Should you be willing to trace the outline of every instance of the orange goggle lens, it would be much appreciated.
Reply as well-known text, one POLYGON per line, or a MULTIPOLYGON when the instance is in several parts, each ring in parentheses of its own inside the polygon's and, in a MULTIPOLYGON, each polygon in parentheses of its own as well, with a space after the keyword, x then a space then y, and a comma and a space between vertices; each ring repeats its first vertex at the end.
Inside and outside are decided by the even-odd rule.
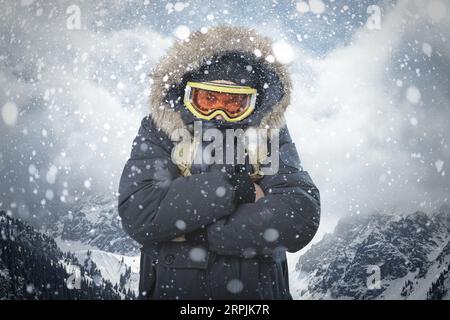
POLYGON ((254 109, 256 98, 256 90, 249 87, 202 82, 197 83, 193 82, 188 82, 186 89, 184 101, 187 108, 195 115, 199 118, 210 120, 220 114, 225 120, 233 122, 241 120, 249 116, 254 109))
POLYGON ((192 94, 192 101, 199 111, 207 115, 216 110, 223 110, 230 116, 235 116, 243 113, 249 105, 250 96, 248 95, 217 92, 201 89, 194 88, 192 94))

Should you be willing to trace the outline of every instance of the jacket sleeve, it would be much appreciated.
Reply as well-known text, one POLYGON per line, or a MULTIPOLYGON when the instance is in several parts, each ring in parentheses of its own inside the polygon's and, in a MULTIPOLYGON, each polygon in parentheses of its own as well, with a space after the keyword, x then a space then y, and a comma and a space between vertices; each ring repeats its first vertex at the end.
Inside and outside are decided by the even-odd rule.
POLYGON ((254 203, 241 204, 233 214, 210 225, 207 228, 209 246, 211 250, 223 255, 234 255, 248 258, 257 255, 274 255, 278 250, 292 252, 298 251, 311 241, 318 228, 320 217, 320 198, 319 191, 313 182, 307 171, 303 170, 295 147, 290 138, 288 131, 285 127, 280 133, 280 146, 279 151, 280 164, 278 173, 274 175, 266 175, 259 183, 266 195, 254 203))
POLYGON ((124 230, 134 239, 140 243, 167 241, 179 236, 193 231, 215 221, 220 218, 232 213, 235 209, 233 199, 234 195, 228 182, 225 173, 211 172, 184 177, 180 175, 178 169, 171 160, 167 137, 163 137, 161 132, 155 128, 150 117, 145 117, 142 121, 138 134, 134 140, 131 155, 125 165, 119 184, 119 201, 118 208, 124 230))

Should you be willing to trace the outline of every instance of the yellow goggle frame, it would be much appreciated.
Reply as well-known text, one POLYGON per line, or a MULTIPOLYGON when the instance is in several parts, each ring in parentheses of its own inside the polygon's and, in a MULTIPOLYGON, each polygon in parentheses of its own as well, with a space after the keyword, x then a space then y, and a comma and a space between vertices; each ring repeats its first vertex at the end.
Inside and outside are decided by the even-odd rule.
POLYGON ((185 90, 184 100, 183 101, 188 110, 197 117, 204 120, 211 120, 220 114, 227 122, 237 122, 246 118, 252 113, 255 108, 257 90, 251 87, 247 86, 243 86, 227 84, 223 84, 208 82, 187 82, 185 90), (226 111, 219 109, 212 111, 210 114, 206 115, 198 111, 196 107, 192 104, 191 99, 192 88, 202 89, 216 92, 238 94, 245 94, 251 96, 249 103, 244 112, 238 116, 234 117, 229 116, 226 111))

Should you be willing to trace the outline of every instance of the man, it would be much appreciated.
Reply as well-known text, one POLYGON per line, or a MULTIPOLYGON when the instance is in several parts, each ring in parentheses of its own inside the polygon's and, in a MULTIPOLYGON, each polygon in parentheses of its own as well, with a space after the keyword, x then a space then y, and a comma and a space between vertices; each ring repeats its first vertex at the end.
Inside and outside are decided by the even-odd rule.
POLYGON ((286 252, 296 252, 309 243, 318 228, 320 213, 320 193, 303 167, 284 121, 284 111, 290 103, 291 84, 286 66, 274 61, 270 40, 252 30, 240 27, 220 26, 201 32, 195 32, 185 41, 178 41, 152 72, 151 111, 143 120, 121 178, 119 192, 119 211, 124 228, 130 236, 141 244, 140 297, 146 299, 290 299, 286 252), (242 159, 238 160, 238 148, 242 135, 228 142, 226 130, 249 129, 270 130, 266 149, 268 158, 250 162, 250 150, 246 149, 242 159), (212 128, 216 142, 225 142, 223 150, 210 148, 211 138, 192 143, 188 149, 181 148, 180 130, 194 141, 198 131, 207 131, 212 128), (182 155, 181 159, 176 157, 180 150, 182 155), (211 162, 205 154, 216 160, 211 162))

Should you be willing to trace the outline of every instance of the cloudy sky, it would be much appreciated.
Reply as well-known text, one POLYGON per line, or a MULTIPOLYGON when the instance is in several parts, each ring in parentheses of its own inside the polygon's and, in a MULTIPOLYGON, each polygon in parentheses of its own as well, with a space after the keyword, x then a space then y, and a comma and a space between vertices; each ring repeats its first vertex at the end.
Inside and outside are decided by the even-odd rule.
POLYGON ((450 5, 444 0, 416 1, 356 1, 330 0, 280 1, 191 1, 185 2, 147 1, 66 1, 0 0, 0 209, 36 222, 50 211, 65 208, 90 195, 116 193, 121 172, 142 117, 147 114, 149 86, 148 72, 173 42, 183 38, 191 31, 223 23, 250 26, 273 38, 279 53, 276 58, 282 63, 290 63, 294 85, 294 96, 286 118, 304 165, 321 191, 323 213, 320 235, 331 230, 340 216, 348 214, 362 214, 378 210, 400 213, 416 210, 431 211, 448 201, 450 185, 449 151, 450 87, 450 5))

